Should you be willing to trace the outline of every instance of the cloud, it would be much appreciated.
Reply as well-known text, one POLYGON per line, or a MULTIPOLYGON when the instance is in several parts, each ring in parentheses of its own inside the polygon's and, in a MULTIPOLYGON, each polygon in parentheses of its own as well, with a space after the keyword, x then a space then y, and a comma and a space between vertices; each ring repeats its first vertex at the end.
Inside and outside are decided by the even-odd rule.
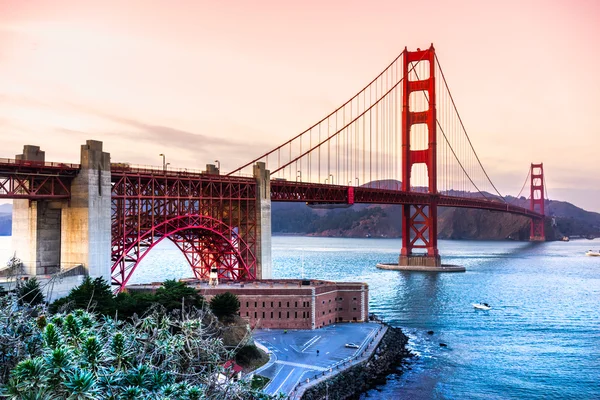
MULTIPOLYGON (((250 128, 224 122, 219 128, 219 132, 226 132, 222 136, 208 135, 181 129, 175 127, 156 124, 137 119, 125 117, 109 113, 86 106, 66 102, 66 106, 76 111, 81 112, 127 127, 127 129, 120 131, 102 129, 101 135, 138 142, 142 141, 147 144, 158 145, 167 149, 171 148, 192 154, 195 160, 199 156, 212 160, 218 154, 227 154, 228 161, 222 160, 222 164, 226 164, 230 166, 239 166, 270 150, 273 145, 259 142, 252 139, 266 136, 265 134, 250 128), (231 132, 244 132, 244 140, 232 139, 224 136, 231 132)), ((59 126, 58 131, 71 135, 92 135, 81 131, 77 131, 59 126)))
POLYGON ((187 150, 203 150, 205 146, 228 147, 235 147, 241 145, 222 138, 214 137, 166 126, 150 124, 137 120, 104 114, 96 114, 112 121, 138 129, 138 132, 128 134, 138 139, 142 139, 155 144, 166 144, 187 150))

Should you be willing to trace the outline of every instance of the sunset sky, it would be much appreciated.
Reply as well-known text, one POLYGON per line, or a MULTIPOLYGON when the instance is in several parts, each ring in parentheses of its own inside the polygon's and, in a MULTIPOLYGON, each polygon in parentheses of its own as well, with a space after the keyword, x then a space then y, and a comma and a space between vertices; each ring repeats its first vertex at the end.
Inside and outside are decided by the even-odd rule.
POLYGON ((200 169, 217 158, 226 172, 297 134, 339 106, 372 79, 405 48, 424 48, 433 43, 465 125, 488 172, 503 194, 518 194, 531 162, 544 162, 549 196, 600 213, 600 1, 484 1, 399 1, 272 1, 53 0, 0 0, 0 157, 14 157, 25 144, 36 144, 46 151, 46 160, 78 162, 80 145, 87 139, 102 140, 113 161, 160 165, 162 152, 173 167, 200 169))

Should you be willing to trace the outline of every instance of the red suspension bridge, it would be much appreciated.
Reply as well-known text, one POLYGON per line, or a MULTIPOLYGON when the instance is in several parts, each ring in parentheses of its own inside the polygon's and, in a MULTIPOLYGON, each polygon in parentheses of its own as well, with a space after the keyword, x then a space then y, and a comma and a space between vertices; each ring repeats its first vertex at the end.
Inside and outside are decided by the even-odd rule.
MULTIPOLYGON (((508 202, 492 182, 473 146, 456 106, 433 46, 424 50, 404 51, 352 98, 305 131, 226 175, 210 164, 203 172, 137 168, 125 163, 110 164, 99 142, 90 141, 82 147, 82 164, 45 163, 39 148, 29 147, 15 160, 0 160, 0 198, 27 199, 30 211, 35 202, 40 226, 39 211, 49 207, 61 209, 61 233, 63 240, 58 257, 46 262, 73 262, 80 252, 66 249, 74 242, 68 239, 69 207, 87 207, 86 221, 91 224, 95 213, 104 212, 110 220, 107 254, 113 284, 122 289, 148 251, 165 238, 174 242, 185 255, 196 277, 204 280, 213 268, 222 279, 247 280, 270 277, 270 201, 290 201, 314 204, 340 204, 369 203, 402 205, 402 246, 399 259, 400 265, 441 266, 437 243, 437 210, 439 206, 483 209, 522 215, 531 219, 531 240, 544 241, 544 206, 545 190, 542 164, 532 164, 526 182, 530 183, 530 208, 524 208, 508 202), (102 211, 96 210, 97 198, 102 198, 102 187, 112 195, 102 211), (85 198, 88 206, 77 205, 85 198)), ((103 269, 92 265, 106 261, 86 258, 90 270, 103 269)), ((88 237, 94 237, 93 228, 88 228, 88 237)), ((34 262, 44 263, 38 253, 34 262)))

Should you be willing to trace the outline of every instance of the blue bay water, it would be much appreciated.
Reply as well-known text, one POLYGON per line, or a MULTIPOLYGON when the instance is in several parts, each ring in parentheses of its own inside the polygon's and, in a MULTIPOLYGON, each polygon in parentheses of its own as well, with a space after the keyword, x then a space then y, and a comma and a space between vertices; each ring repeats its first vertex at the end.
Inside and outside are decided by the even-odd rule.
MULTIPOLYGON (((465 265, 467 273, 430 274, 377 270, 376 262, 396 262, 400 246, 400 239, 355 239, 288 237, 273 237, 274 278, 297 278, 303 275, 317 279, 365 281, 370 286, 370 310, 409 335, 411 349, 417 356, 405 366, 403 375, 391 375, 387 383, 361 396, 369 399, 600 399, 600 257, 585 257, 587 249, 600 249, 600 240, 540 243, 463 241, 439 241, 444 263, 465 265), (476 311, 471 304, 480 301, 491 303, 491 311, 476 311), (448 348, 439 347, 440 342, 446 343, 448 348), (427 330, 433 330, 435 335, 427 335, 427 330)), ((175 247, 166 243, 150 252, 133 275, 131 282, 145 282, 192 276, 183 256, 175 247)), ((10 238, 0 238, 0 257, 7 258, 10 254, 10 238)))

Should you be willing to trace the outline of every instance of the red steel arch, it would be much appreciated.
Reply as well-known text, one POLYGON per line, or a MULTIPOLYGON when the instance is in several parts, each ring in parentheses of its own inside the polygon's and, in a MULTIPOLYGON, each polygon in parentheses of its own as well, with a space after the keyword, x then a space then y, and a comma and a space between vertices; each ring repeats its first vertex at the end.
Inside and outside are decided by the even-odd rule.
POLYGON ((139 264, 152 248, 166 238, 172 240, 185 255, 197 278, 206 278, 212 264, 218 268, 219 278, 238 280, 250 280, 255 279, 256 258, 246 242, 240 238, 235 229, 216 219, 203 215, 178 215, 154 226, 129 245, 115 261, 111 271, 113 284, 118 285, 119 291, 123 289, 139 264), (246 259, 241 254, 247 254, 246 259))
POLYGON ((255 178, 243 177, 226 177, 212 173, 191 173, 187 171, 170 171, 131 167, 126 164, 112 164, 111 169, 112 188, 111 193, 111 267, 112 282, 121 290, 127 283, 133 271, 147 252, 166 237, 174 242, 184 254, 196 277, 205 277, 210 267, 217 266, 219 278, 235 280, 256 280, 258 266, 257 255, 260 251, 257 203, 257 184, 255 178))

